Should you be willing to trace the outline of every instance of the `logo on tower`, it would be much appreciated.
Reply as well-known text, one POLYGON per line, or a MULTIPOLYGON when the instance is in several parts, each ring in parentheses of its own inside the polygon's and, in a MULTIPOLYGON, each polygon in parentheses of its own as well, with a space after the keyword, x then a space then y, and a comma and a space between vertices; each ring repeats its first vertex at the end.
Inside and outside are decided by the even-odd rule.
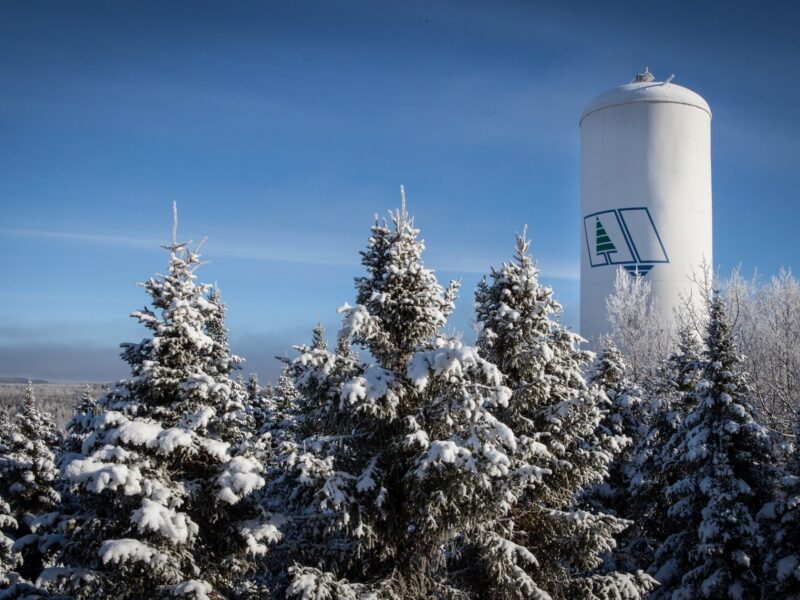
POLYGON ((593 213, 584 217, 584 228, 586 243, 591 268, 612 265, 624 267, 629 274, 636 276, 645 276, 658 263, 670 263, 667 254, 652 217, 646 207, 614 209, 593 213))

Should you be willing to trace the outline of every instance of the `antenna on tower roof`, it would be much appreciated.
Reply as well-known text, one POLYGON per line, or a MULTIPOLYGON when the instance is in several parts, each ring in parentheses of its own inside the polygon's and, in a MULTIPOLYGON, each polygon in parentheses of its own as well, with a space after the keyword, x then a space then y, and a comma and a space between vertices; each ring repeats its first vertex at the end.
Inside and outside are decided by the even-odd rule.
POLYGON ((646 65, 644 72, 636 75, 631 83, 649 82, 654 81, 655 77, 649 70, 649 69, 646 65))
POLYGON ((675 74, 671 74, 663 83, 663 85, 667 85, 675 78, 675 74))

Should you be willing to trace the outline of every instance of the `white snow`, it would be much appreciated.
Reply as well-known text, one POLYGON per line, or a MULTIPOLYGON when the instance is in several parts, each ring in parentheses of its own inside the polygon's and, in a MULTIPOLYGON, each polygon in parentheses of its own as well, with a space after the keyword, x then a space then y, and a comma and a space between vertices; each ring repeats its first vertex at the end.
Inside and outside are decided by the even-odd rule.
POLYGON ((160 552, 155 548, 136 539, 124 538, 104 541, 100 548, 98 554, 104 564, 110 563, 121 564, 128 562, 144 562, 154 566, 168 561, 167 556, 160 552))
POLYGON ((436 440, 431 443, 425 456, 420 461, 415 473, 419 478, 424 478, 429 468, 433 466, 452 465, 462 470, 473 472, 477 470, 472 453, 466 448, 457 444, 451 440, 436 440))
POLYGON ((210 583, 200 580, 192 579, 183 582, 175 586, 172 590, 172 596, 185 596, 192 595, 197 600, 211 600, 210 594, 212 593, 213 589, 210 583))
POLYGON ((198 531, 198 526, 183 513, 177 513, 172 509, 162 505, 147 498, 143 498, 141 507, 133 512, 130 520, 137 525, 140 532, 155 531, 173 544, 183 544, 192 539, 198 531))
POLYGON ((240 531, 246 543, 248 551, 251 555, 257 556, 266 554, 268 549, 266 544, 274 544, 278 542, 282 539, 282 535, 278 527, 286 521, 283 519, 277 519, 273 518, 270 522, 261 522, 249 521, 244 523, 240 531))
POLYGON ((83 459, 76 458, 66 463, 63 471, 65 478, 76 483, 85 483, 88 490, 95 493, 100 493, 106 489, 116 489, 120 486, 126 495, 133 495, 142 493, 142 476, 137 466, 129 467, 126 465, 100 462, 91 457, 83 459))
POLYGON ((222 473, 216 480, 220 488, 217 493, 217 497, 230 504, 234 504, 253 491, 264 486, 266 482, 260 474, 263 469, 259 463, 250 458, 242 456, 236 456, 228 462, 222 473))
POLYGON ((463 379, 467 370, 474 370, 485 377, 489 385, 499 386, 502 382, 502 375, 496 367, 479 356, 477 348, 465 345, 457 340, 440 340, 436 341, 438 346, 435 350, 418 352, 413 355, 407 367, 407 376, 418 390, 424 389, 428 385, 430 374, 445 381, 463 379))

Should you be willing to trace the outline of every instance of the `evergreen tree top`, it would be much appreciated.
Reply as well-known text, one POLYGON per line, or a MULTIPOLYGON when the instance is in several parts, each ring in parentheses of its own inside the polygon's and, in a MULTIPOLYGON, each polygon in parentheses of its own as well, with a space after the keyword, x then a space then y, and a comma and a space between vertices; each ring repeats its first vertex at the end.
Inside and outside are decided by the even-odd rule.
POLYGON ((628 367, 622 354, 610 336, 605 336, 602 341, 601 350, 596 361, 592 377, 592 381, 599 384, 607 390, 612 389, 616 391, 620 391, 627 388, 631 385, 627 375, 628 371, 628 367))
POLYGON ((539 269, 529 254, 530 244, 524 228, 522 233, 515 235, 514 260, 503 263, 500 268, 492 268, 489 282, 485 279, 479 283, 475 296, 476 317, 478 332, 477 344, 488 360, 498 365, 513 382, 539 377, 532 370, 539 370, 554 357, 554 353, 561 352, 563 358, 583 362, 591 356, 576 349, 580 338, 565 329, 559 321, 562 307, 553 297, 552 288, 539 282, 539 269), (528 360, 536 355, 537 360, 528 360))
POLYGON ((399 368, 404 365, 418 346, 431 343, 432 339, 444 325, 447 317, 452 312, 459 284, 453 280, 446 290, 439 284, 433 271, 424 267, 422 259, 425 244, 417 238, 419 231, 413 227, 413 219, 408 216, 405 205, 405 191, 401 190, 402 208, 390 214, 392 225, 377 221, 372 227, 367 249, 361 252, 362 262, 367 271, 366 275, 355 279, 357 308, 346 305, 340 310, 346 314, 343 333, 353 337, 354 341, 369 348, 370 352, 384 364, 399 368))
POLYGON ((311 347, 320 350, 327 350, 327 343, 325 339, 325 331, 324 327, 321 322, 318 321, 313 330, 312 335, 312 342, 311 347))
POLYGON ((31 412, 36 409, 36 402, 34 390, 33 385, 30 379, 29 379, 25 389, 23 400, 23 405, 26 411, 31 412))

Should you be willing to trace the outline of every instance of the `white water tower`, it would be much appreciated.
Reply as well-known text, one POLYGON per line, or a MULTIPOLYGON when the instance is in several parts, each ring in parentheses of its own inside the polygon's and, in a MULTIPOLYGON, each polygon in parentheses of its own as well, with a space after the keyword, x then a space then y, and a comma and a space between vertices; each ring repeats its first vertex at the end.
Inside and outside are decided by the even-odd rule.
POLYGON ((672 78, 659 82, 646 70, 630 83, 612 89, 590 100, 580 119, 582 155, 581 180, 581 335, 591 341, 608 331, 606 299, 612 292, 616 273, 621 266, 633 276, 647 277, 660 307, 660 319, 669 324, 681 294, 690 291, 690 275, 705 261, 712 265, 712 201, 710 135, 711 111, 705 100, 694 92, 671 82, 672 78))

